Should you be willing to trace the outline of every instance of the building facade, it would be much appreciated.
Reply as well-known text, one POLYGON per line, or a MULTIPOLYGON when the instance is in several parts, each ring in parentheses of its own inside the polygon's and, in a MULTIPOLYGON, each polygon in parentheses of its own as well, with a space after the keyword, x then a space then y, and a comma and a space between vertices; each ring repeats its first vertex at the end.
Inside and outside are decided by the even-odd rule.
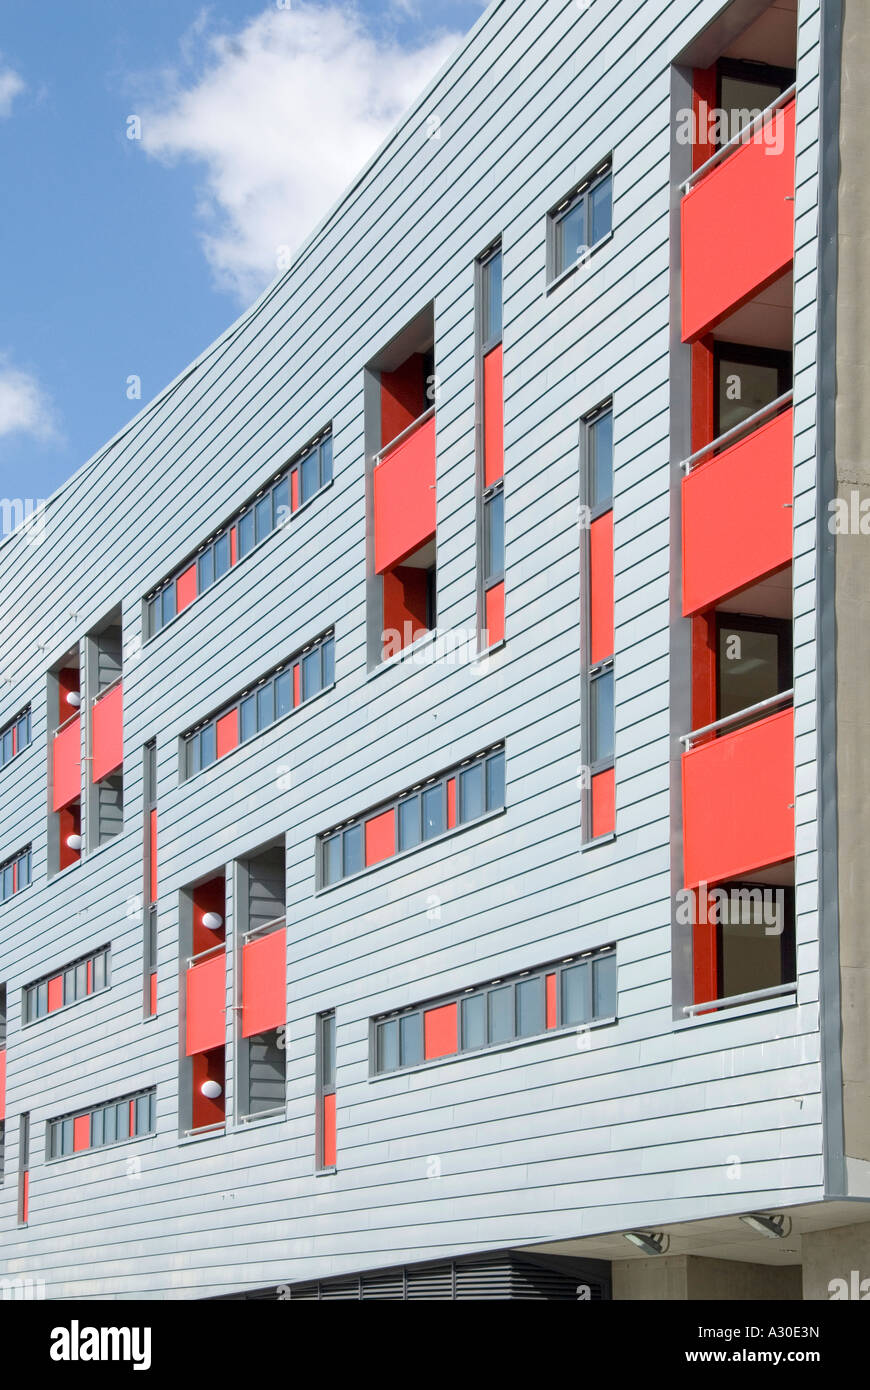
POLYGON ((857 0, 497 0, 374 159, 264 296, 0 548, 3 607, 0 707, 0 985, 5 1073, 0 1258, 4 1280, 41 1279, 52 1298, 828 1298, 870 1276, 870 953, 864 923, 866 604, 863 342, 866 245, 858 178, 868 138, 857 114, 870 35, 857 0))

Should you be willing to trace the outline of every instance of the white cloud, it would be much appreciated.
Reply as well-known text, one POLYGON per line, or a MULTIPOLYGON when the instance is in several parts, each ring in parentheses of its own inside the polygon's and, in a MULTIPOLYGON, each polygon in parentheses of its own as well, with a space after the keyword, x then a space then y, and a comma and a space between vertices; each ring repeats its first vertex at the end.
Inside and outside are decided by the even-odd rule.
POLYGON ((56 437, 56 429, 49 400, 34 376, 28 372, 11 366, 5 358, 0 357, 0 437, 16 433, 27 434, 41 440, 48 440, 56 437))
POLYGON ((15 98, 25 90, 26 84, 17 72, 8 67, 0 66, 0 118, 7 117, 11 114, 12 104, 15 98))
POLYGON ((205 35, 201 20, 185 39, 187 54, 195 47, 201 54, 197 75, 186 82, 176 74, 165 75, 166 95, 150 110, 143 111, 142 138, 146 151, 167 164, 190 159, 206 166, 199 202, 204 248, 218 283, 248 301, 277 271, 278 248, 299 246, 452 51, 460 36, 453 34, 432 38, 415 48, 375 35, 352 8, 294 2, 292 8, 266 10, 236 35, 205 35))

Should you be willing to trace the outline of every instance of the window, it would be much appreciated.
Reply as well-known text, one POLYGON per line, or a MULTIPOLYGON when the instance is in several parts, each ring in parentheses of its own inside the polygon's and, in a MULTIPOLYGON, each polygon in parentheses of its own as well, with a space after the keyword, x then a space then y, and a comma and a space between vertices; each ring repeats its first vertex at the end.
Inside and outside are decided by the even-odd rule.
POLYGON ((717 919, 717 996, 723 999, 791 983, 796 981, 794 887, 728 882, 709 894, 717 919))
POLYGON ((733 138, 756 116, 760 114, 795 82, 795 69, 773 67, 763 63, 721 58, 717 65, 717 107, 727 113, 727 128, 721 132, 721 144, 733 138))
POLYGON ((714 346, 715 395, 714 400, 714 439, 738 426, 791 389, 792 385, 792 353, 783 351, 717 341, 714 346))
POLYGON ((549 213, 549 280, 555 279, 574 267, 610 234, 612 227, 612 167, 609 159, 549 213))
POLYGON ((318 1014, 316 1022, 316 1080, 317 1102, 316 1139, 316 1169, 333 1169, 336 1164, 336 1060, 335 1015, 333 1010, 318 1014))
POLYGON ((266 676, 250 692, 246 692, 194 730, 182 736, 182 762, 183 776, 186 780, 204 770, 241 743, 245 743, 300 706, 335 684, 334 634, 330 632, 295 654, 266 676))
POLYGON ((495 646, 504 639, 505 577, 504 504, 504 404, 502 326, 502 252, 500 241, 479 259, 477 279, 476 379, 477 383, 477 470, 478 598, 478 631, 481 648, 495 646))
POLYGON ((30 845, 10 858, 0 865, 0 903, 8 900, 14 895, 30 885, 31 881, 31 850, 30 845))
POLYGON ((149 1088, 96 1107, 57 1118, 47 1123, 47 1158, 54 1159, 68 1156, 74 1153, 108 1146, 156 1133, 156 1089, 149 1088))
POLYGON ((0 768, 4 767, 26 747, 31 743, 31 712, 29 707, 0 729, 0 768))
POLYGON ((332 480, 332 436, 330 427, 296 456, 287 467, 252 499, 190 558, 145 598, 145 623, 146 641, 154 637, 196 598, 213 586, 236 564, 277 529, 294 513, 332 480))
POLYGON ((500 243, 481 259, 481 335, 482 349, 485 353, 502 341, 502 252, 500 243))
POLYGON ((105 946, 71 963, 60 970, 24 987, 23 1014, 25 1024, 34 1022, 53 1012, 100 992, 109 986, 109 947, 105 946))
POLYGON ((505 749, 499 745, 406 792, 346 825, 325 833, 319 839, 320 886, 330 886, 382 860, 407 851, 505 807, 505 749))
POLYGON ((613 457, 614 429, 612 403, 608 401, 586 416, 581 425, 581 501, 587 524, 583 527, 581 550, 583 644, 582 657, 584 704, 582 741, 584 766, 587 771, 583 784, 583 839, 588 842, 613 832, 615 825, 614 741, 615 727, 614 693, 613 534, 613 457))
POLYGON ((717 719, 724 718, 790 689, 792 685, 792 623, 787 620, 720 611, 717 615, 717 719))
POLYGON ((502 979, 372 1020, 372 1071, 377 1074, 393 1071, 442 1056, 481 1050, 544 1035, 549 1031, 613 1020, 616 1015, 616 950, 611 946, 502 979))
POLYGON ((486 490, 484 497, 484 582, 486 590, 504 579, 504 493, 503 478, 486 490))

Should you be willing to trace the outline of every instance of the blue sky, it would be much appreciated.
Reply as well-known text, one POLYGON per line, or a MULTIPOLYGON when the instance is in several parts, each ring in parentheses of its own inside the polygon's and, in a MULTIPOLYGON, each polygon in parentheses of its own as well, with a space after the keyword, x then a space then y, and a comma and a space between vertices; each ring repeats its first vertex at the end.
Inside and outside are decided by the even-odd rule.
POLYGON ((45 0, 39 5, 5 5, 0 12, 0 173, 4 195, 0 229, 0 491, 5 497, 46 498, 233 320, 275 274, 278 258, 302 240, 485 7, 483 0, 361 0, 357 5, 296 0, 218 0, 205 6, 180 0, 127 4, 114 0, 45 0))

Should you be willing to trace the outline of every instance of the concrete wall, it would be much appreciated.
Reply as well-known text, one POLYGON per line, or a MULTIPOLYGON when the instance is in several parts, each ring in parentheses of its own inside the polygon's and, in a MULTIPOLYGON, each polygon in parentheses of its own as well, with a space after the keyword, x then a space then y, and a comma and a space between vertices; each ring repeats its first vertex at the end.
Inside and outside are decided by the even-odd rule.
POLYGON ((870 1300, 870 1224, 865 1223, 805 1234, 802 1238, 803 1300, 830 1300, 835 1295, 842 1300, 846 1292, 849 1299, 870 1300))
POLYGON ((665 1255, 646 1259, 616 1261, 612 1263, 613 1301, 661 1301, 722 1300, 726 1301, 801 1300, 801 1266, 779 1266, 684 1255, 665 1255))

